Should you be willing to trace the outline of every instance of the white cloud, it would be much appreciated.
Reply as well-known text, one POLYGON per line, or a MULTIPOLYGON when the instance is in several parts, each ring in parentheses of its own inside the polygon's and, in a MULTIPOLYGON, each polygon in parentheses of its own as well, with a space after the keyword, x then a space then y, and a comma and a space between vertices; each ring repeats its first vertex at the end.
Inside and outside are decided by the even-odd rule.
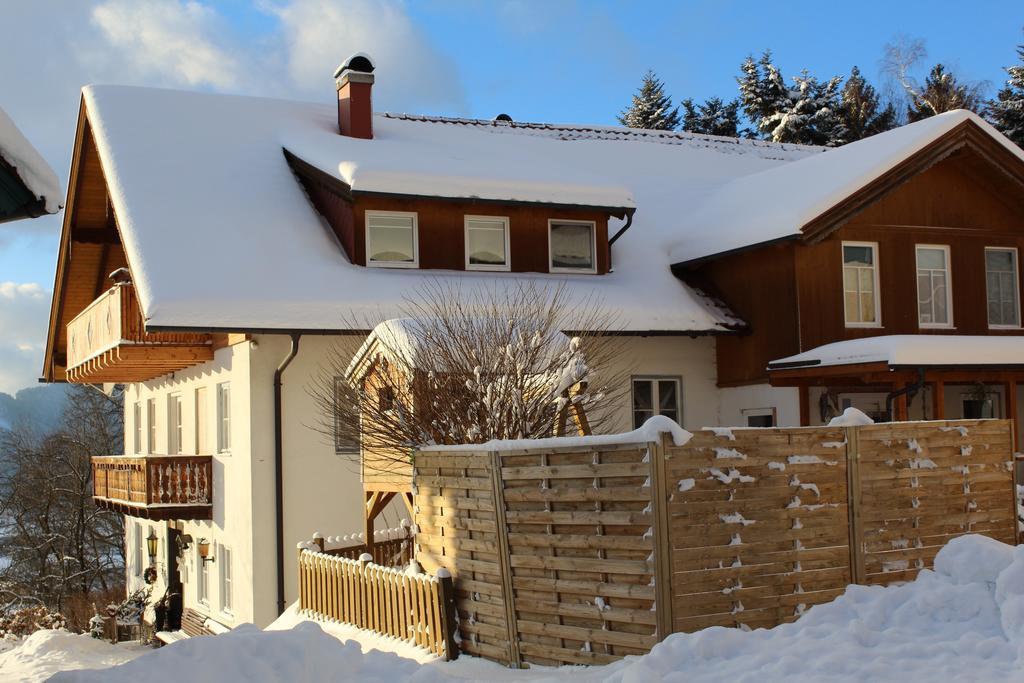
POLYGON ((424 33, 413 24, 403 4, 395 1, 350 0, 344 3, 330 0, 294 0, 288 3, 271 6, 268 10, 281 20, 287 73, 291 84, 320 100, 325 89, 330 93, 333 86, 332 74, 339 63, 355 52, 367 52, 376 64, 377 81, 374 87, 375 109, 394 109, 420 108, 465 111, 465 98, 456 62, 430 43, 424 33))
POLYGON ((14 394, 17 390, 34 384, 40 372, 49 314, 49 293, 36 283, 0 282, 0 392, 14 394))
POLYGON ((226 33, 224 23, 213 9, 197 2, 159 2, 155 0, 109 0, 93 8, 90 18, 117 57, 123 58, 126 67, 135 69, 141 75, 156 75, 162 81, 190 87, 209 86, 220 89, 236 88, 240 81, 240 64, 225 44, 216 42, 226 33))

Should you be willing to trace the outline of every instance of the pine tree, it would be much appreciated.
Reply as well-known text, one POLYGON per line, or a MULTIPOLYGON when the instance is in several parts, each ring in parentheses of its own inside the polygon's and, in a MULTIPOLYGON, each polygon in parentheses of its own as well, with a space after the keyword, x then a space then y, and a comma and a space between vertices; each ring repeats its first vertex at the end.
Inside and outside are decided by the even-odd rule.
POLYGON ((1024 45, 1020 45, 1017 51, 1022 63, 1005 68, 1009 77, 1005 85, 998 93, 995 99, 989 102, 987 106, 987 112, 995 127, 1020 147, 1024 147, 1024 45))
POLYGON ((684 100, 681 104, 684 110, 682 129, 687 132, 728 137, 739 137, 739 113, 740 101, 736 99, 726 103, 719 98, 715 97, 709 99, 703 104, 695 104, 692 99, 684 100))
POLYGON ((618 121, 627 127, 658 130, 676 130, 680 123, 678 107, 673 107, 671 99, 664 91, 664 86, 652 70, 648 70, 644 76, 641 86, 633 97, 631 105, 618 116, 618 121))
POLYGON ((983 106, 978 87, 967 84, 960 83, 954 74, 946 70, 942 63, 933 66, 921 89, 908 88, 908 93, 911 99, 907 112, 908 122, 915 122, 942 113, 958 109, 966 109, 977 112, 983 106))
POLYGON ((741 67, 743 73, 738 79, 741 105, 762 138, 778 142, 836 146, 845 142, 847 133, 844 121, 840 113, 838 91, 842 78, 835 77, 823 83, 805 71, 799 76, 793 78, 794 88, 788 88, 779 69, 773 64, 770 51, 765 51, 759 61, 755 62, 753 57, 748 57, 741 67))
POLYGON ((854 66, 840 94, 840 112, 847 131, 845 142, 853 142, 893 128, 897 125, 897 111, 891 103, 882 108, 877 91, 862 77, 858 67, 854 66))

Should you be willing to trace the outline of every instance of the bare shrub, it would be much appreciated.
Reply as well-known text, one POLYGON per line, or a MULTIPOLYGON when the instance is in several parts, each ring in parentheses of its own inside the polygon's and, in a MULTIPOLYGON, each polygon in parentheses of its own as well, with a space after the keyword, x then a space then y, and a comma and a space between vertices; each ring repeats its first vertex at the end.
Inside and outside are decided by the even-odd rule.
MULTIPOLYGON (((529 282, 466 291, 456 286, 434 282, 402 306, 401 316, 379 327, 353 360, 350 344, 336 343, 310 390, 320 409, 321 419, 316 428, 334 437, 338 431, 359 436, 363 449, 392 454, 384 468, 408 463, 413 447, 440 444, 478 444, 494 439, 522 439, 560 435, 559 425, 568 424, 570 433, 575 433, 574 413, 585 417, 587 430, 599 431, 618 407, 627 386, 628 369, 622 369, 623 336, 617 334, 616 321, 592 300, 572 300, 563 285, 544 286, 529 282)), ((375 328, 373 323, 349 323, 353 327, 375 328)))

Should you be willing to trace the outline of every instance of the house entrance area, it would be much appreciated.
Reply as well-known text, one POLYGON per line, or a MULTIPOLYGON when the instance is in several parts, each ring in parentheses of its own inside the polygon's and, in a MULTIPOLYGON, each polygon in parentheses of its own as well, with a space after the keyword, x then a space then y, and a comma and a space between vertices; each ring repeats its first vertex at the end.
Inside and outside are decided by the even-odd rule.
POLYGON ((1011 419, 1019 446, 1022 390, 1024 386, 1024 342, 1018 338, 932 335, 900 335, 867 338, 833 343, 769 364, 769 376, 772 386, 798 387, 800 398, 800 423, 805 426, 824 424, 850 407, 857 408, 877 422, 955 419, 1011 419))

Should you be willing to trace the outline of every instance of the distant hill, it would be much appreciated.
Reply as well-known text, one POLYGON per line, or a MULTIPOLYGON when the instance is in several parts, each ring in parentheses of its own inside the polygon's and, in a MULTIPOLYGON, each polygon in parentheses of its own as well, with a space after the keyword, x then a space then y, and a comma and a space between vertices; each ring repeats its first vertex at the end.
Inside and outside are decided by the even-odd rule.
POLYGON ((46 434, 56 429, 59 425, 61 416, 65 406, 69 384, 47 384, 20 390, 13 396, 0 391, 0 428, 11 429, 14 425, 27 424, 31 426, 40 434, 46 434))

